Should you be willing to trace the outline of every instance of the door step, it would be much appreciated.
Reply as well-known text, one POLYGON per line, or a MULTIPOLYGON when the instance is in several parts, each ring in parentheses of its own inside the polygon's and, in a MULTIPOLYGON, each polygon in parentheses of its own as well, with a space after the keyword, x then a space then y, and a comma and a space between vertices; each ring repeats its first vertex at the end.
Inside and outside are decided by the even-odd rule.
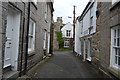
POLYGON ((3 80, 4 78, 5 80, 11 78, 18 78, 19 74, 19 71, 8 71, 10 72, 6 72, 3 76, 3 80))
POLYGON ((12 69, 11 65, 6 67, 3 69, 3 74, 7 73, 7 72, 11 71, 11 67, 12 69))

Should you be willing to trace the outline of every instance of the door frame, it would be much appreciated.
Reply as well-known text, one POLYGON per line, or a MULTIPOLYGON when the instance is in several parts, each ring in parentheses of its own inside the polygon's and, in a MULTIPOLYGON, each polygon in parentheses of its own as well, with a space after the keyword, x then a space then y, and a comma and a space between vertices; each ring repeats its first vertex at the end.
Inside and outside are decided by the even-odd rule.
MULTIPOLYGON (((12 52, 11 53, 10 59, 11 57, 11 61, 10 65, 11 63, 11 68, 13 71, 17 71, 18 67, 18 60, 19 48, 20 34, 20 25, 21 15, 21 11, 11 5, 8 5, 8 14, 11 13, 15 13, 15 15, 12 15, 13 19, 13 23, 15 20, 16 22, 12 24, 16 26, 13 26, 13 30, 14 29, 12 33, 13 33, 12 41, 13 40, 11 43, 13 43, 12 47, 11 48, 12 52)), ((6 68, 8 66, 3 66, 3 68, 6 68)), ((5 46, 5 50, 6 52, 6 44, 5 46)), ((11 24, 9 23, 7 23, 7 25, 11 24)), ((4 54, 5 57, 5 52, 4 54)), ((7 20, 9 20, 8 18, 7 20)), ((8 27, 10 26, 6 26, 8 27)), ((7 34, 7 31, 6 32, 7 34)), ((7 38, 7 35, 6 36, 7 38)))
POLYGON ((92 39, 88 38, 88 46, 87 59, 89 61, 91 61, 91 40, 92 39))

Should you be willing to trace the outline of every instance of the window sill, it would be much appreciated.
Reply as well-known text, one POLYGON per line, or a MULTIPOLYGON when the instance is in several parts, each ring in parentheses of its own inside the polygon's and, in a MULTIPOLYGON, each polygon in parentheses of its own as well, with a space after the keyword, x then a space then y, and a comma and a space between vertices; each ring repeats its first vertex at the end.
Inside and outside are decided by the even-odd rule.
POLYGON ((118 71, 115 69, 111 67, 108 68, 108 69, 110 73, 117 77, 119 77, 120 75, 120 71, 118 71))
POLYGON ((120 5, 120 1, 118 2, 117 2, 111 5, 113 6, 109 8, 111 9, 108 10, 112 11, 116 6, 120 5))

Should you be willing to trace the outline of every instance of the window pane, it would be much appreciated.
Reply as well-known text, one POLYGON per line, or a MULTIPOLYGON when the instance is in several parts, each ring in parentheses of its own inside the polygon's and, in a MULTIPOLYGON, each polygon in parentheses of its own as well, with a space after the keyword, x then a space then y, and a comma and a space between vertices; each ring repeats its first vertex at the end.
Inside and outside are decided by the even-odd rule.
POLYGON ((114 38, 114 46, 116 46, 116 38, 114 38))
POLYGON ((117 31, 115 29, 114 31, 114 37, 116 37, 116 35, 117 31))
POLYGON ((120 57, 118 57, 118 64, 120 67, 120 57))
POLYGON ((117 64, 118 60, 117 62, 117 58, 119 57, 115 56, 115 64, 117 64))
POLYGON ((120 48, 118 48, 118 54, 120 58, 120 48))
POLYGON ((117 48, 115 48, 115 56, 118 55, 117 48))
POLYGON ((117 46, 120 46, 120 38, 117 38, 117 46))
POLYGON ((29 34, 32 35, 33 35, 34 23, 30 22, 29 29, 29 34))
POLYGON ((32 40, 30 36, 29 35, 29 39, 28 48, 31 48, 32 42, 32 40))
POLYGON ((118 36, 120 39, 120 29, 118 29, 118 36))

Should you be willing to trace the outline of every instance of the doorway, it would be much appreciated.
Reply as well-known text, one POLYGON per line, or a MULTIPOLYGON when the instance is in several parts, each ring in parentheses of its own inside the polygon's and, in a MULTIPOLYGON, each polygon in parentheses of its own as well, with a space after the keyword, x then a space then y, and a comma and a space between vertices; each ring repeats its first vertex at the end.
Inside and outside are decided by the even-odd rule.
POLYGON ((16 71, 17 70, 18 60, 19 46, 19 39, 20 25, 20 11, 19 11, 14 8, 10 6, 9 6, 7 18, 7 22, 6 33, 6 40, 5 47, 4 60, 4 64, 3 68, 6 68, 10 66, 13 68, 11 69, 16 71))
POLYGON ((88 39, 88 47, 87 60, 90 61, 91 61, 91 41, 92 40, 88 39))

